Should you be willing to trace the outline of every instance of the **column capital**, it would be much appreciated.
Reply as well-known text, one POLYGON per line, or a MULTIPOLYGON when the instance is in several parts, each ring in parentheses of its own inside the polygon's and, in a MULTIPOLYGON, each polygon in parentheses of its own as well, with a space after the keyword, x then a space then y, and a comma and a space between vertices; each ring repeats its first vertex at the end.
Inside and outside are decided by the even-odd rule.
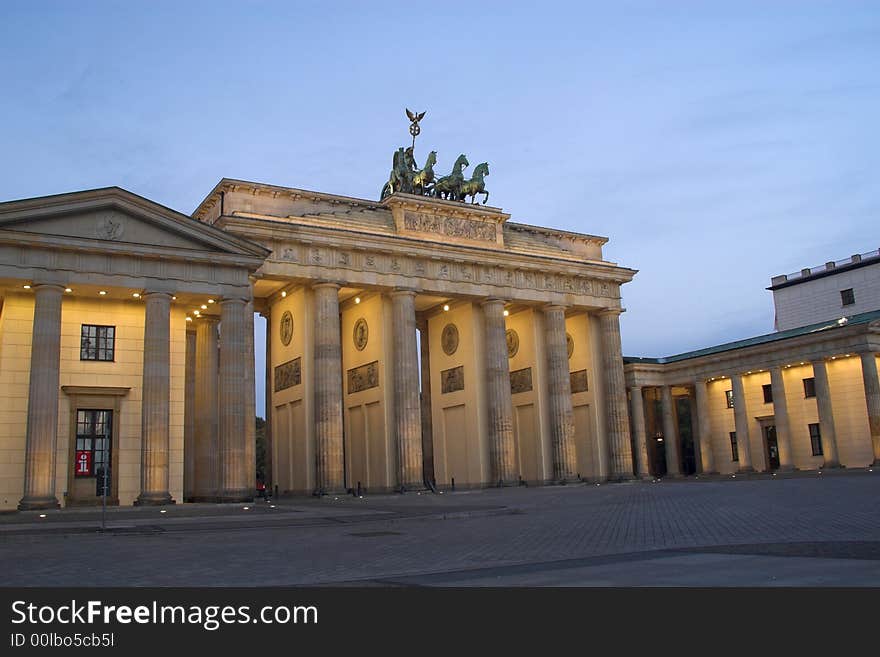
POLYGON ((172 299, 172 294, 168 292, 164 291, 152 290, 145 290, 141 295, 143 299, 147 299, 149 297, 160 298, 165 297, 170 302, 172 299))
POLYGON ((641 391, 646 386, 640 385, 632 385, 627 388, 631 391, 641 391))
POLYGON ((341 288, 342 284, 338 282, 321 280, 314 282, 311 286, 312 289, 333 288, 337 290, 341 288))
POLYGON ((46 290, 55 289, 61 293, 65 292, 66 285, 61 283, 47 282, 42 283, 38 282, 33 282, 31 287, 35 292, 38 290, 46 290))
POLYGON ((252 300, 242 297, 226 297, 218 301, 218 304, 221 306, 233 303, 239 303, 245 305, 252 300))
POLYGON ((414 289, 402 287, 398 287, 393 289, 388 295, 392 297, 399 296, 410 296, 415 297, 418 292, 414 289))
POLYGON ((571 307, 563 304, 553 303, 545 305, 541 309, 546 312, 549 311, 555 311, 560 310, 564 312, 568 310, 571 307))
POLYGON ((499 304, 504 305, 509 302, 505 299, 494 297, 489 297, 480 302, 480 306, 483 307, 491 305, 495 305, 499 304))
POLYGON ((625 312, 625 308, 605 308, 596 312, 596 315, 601 316, 618 316, 625 312))
POLYGON ((216 315, 210 315, 202 314, 197 317, 196 320, 203 323, 213 322, 215 324, 220 322, 220 317, 216 315))

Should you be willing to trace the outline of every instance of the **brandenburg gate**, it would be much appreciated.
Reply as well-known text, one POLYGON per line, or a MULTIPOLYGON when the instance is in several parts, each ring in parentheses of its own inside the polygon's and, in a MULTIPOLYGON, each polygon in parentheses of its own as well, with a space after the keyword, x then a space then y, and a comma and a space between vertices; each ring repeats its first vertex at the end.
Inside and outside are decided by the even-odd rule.
POLYGON ((376 201, 223 178, 190 217, 116 187, 0 203, 0 508, 36 509, 89 504, 167 504, 182 501, 242 501, 253 497, 255 484, 254 315, 267 318, 266 358, 267 484, 282 494, 322 494, 346 491, 376 492, 626 479, 634 473, 620 335, 621 288, 636 272, 603 259, 605 238, 522 224, 488 202, 488 163, 473 166, 460 154, 448 176, 434 177, 435 151, 418 167, 413 148, 422 114, 409 113, 413 145, 394 152, 391 174, 376 201))
POLYGON ((281 492, 304 493, 350 490, 382 491, 416 489, 433 485, 462 487, 630 478, 633 470, 619 325, 621 285, 631 280, 635 272, 602 259, 603 238, 515 223, 499 208, 399 191, 390 192, 378 202, 235 180, 222 180, 195 211, 194 218, 257 243, 272 251, 252 282, 255 307, 267 320, 267 413, 271 443, 271 481, 281 492))

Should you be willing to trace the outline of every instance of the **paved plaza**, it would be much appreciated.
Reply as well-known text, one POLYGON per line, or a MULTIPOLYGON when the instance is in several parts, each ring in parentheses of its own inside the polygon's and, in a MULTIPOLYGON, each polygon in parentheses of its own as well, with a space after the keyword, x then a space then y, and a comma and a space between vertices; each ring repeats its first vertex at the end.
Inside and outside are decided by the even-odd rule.
POLYGON ((107 511, 107 531, 99 533, 100 511, 88 510, 11 513, 0 516, 0 584, 8 586, 267 586, 292 585, 405 586, 880 586, 880 469, 849 472, 800 473, 784 477, 765 476, 535 488, 517 488, 369 497, 292 498, 233 505, 179 505, 166 508, 116 508, 107 511))

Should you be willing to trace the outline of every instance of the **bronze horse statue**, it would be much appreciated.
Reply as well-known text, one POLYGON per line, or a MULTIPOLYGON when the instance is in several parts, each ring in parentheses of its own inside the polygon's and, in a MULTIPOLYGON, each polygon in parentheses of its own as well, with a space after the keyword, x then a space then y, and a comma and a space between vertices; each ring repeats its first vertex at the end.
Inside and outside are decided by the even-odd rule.
POLYGON ((430 192, 433 183, 435 179, 433 167, 437 160, 437 155, 436 151, 431 151, 426 160, 424 168, 415 172, 412 179, 412 193, 419 195, 423 195, 430 192))
POLYGON ((488 163, 484 162, 477 165, 470 180, 463 182, 460 188, 457 200, 464 201, 470 195, 472 204, 476 203, 475 195, 482 194, 486 195, 481 203, 485 205, 489 197, 489 192, 485 190, 484 177, 489 175, 489 170, 488 163))
POLYGON ((461 154, 456 160, 451 174, 438 179, 433 188, 433 196, 437 198, 441 198, 449 200, 459 200, 461 187, 464 181, 463 169, 470 165, 465 154, 461 154))

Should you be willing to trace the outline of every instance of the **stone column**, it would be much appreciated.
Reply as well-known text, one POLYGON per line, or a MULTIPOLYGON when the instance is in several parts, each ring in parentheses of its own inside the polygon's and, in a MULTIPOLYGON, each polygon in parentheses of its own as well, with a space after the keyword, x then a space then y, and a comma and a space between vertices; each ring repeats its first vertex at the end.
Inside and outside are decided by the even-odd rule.
POLYGON ((190 501, 194 491, 195 469, 195 367, 196 341, 196 332, 194 329, 186 332, 185 375, 184 412, 184 502, 190 501))
POLYGON ((781 368, 775 367, 770 369, 771 379, 771 390, 774 408, 774 419, 781 471, 794 469, 791 442, 791 435, 783 375, 781 368))
POLYGON ((265 423, 264 427, 265 447, 265 471, 267 491, 274 493, 274 446, 272 428, 272 416, 274 408, 272 400, 273 393, 272 382, 272 352, 271 348, 272 334, 271 311, 267 308, 261 313, 266 321, 265 350, 265 423))
POLYGON ((417 321, 417 327, 420 332, 421 394, 422 451, 423 461, 423 477, 426 483, 435 484, 435 478, 433 451, 433 438, 430 355, 428 320, 421 316, 417 321))
POLYGON ((619 324, 619 316, 622 311, 617 309, 603 311, 599 313, 602 341, 602 355, 604 374, 604 390, 609 456, 609 477, 613 479, 624 479, 633 477, 632 458, 625 383, 619 324))
POLYGON ((194 478, 192 500, 199 502, 214 502, 217 497, 219 467, 218 462, 219 443, 218 438, 219 429, 218 406, 218 317, 203 315, 195 320, 196 330, 194 437, 194 478))
POLYGON ((839 459, 831 396, 825 360, 818 360, 812 363, 816 398, 820 429, 824 458, 824 467, 839 467, 839 459))
POLYGON ((647 442, 645 416, 643 394, 642 386, 634 386, 630 388, 630 400, 632 420, 632 429, 636 445, 637 471, 639 477, 644 478, 650 478, 651 476, 647 447, 647 442))
POLYGON ((492 483, 511 483, 517 478, 513 427, 513 410, 511 394, 509 365, 504 314, 504 301, 497 299, 488 299, 482 303, 485 325, 485 354, 488 439, 492 483))
POLYGON ((707 474, 715 472, 713 447, 712 446, 712 432, 710 411, 708 399, 708 384, 702 380, 697 380, 694 385, 697 422, 697 429, 700 452, 702 472, 707 474))
POLYGON ((871 352, 860 354, 863 379, 874 459, 872 464, 880 466, 880 380, 878 380, 878 371, 875 354, 871 352))
POLYGON ((246 370, 246 299, 233 297, 220 300, 221 314, 219 368, 219 462, 218 499, 223 502, 250 501, 253 497, 253 482, 247 481, 246 448, 246 370))
POLYGON ((315 311, 314 366, 314 400, 316 455, 316 488, 319 493, 339 492, 344 488, 342 385, 342 374, 340 320, 338 296, 339 285, 334 283, 320 283, 313 286, 315 311))
POLYGON ((247 487, 252 497, 255 491, 256 477, 256 433, 255 382, 254 326, 254 313, 253 300, 249 300, 245 307, 245 353, 246 357, 245 372, 245 407, 244 412, 245 428, 245 445, 246 449, 245 456, 247 487))
POLYGON ((145 310, 141 420, 141 492, 135 503, 139 505, 161 505, 174 503, 169 492, 169 424, 170 388, 170 317, 171 295, 163 292, 149 292, 144 295, 145 310))
POLYGON ((416 338, 415 295, 413 290, 397 290, 391 293, 393 325, 393 385, 398 457, 398 485, 401 490, 420 489, 424 487, 422 467, 422 431, 419 389, 419 351, 416 338))
POLYGON ((548 370, 547 374, 550 421, 553 461, 553 476, 556 481, 574 480, 576 464, 575 429, 571 390, 565 319, 565 306, 552 305, 544 308, 545 334, 548 370))
POLYGON ((743 384, 741 374, 732 374, 731 379, 734 408, 736 439, 739 461, 739 471, 744 472, 754 471, 751 456, 748 417, 743 384))
POLYGON ((681 476, 680 461, 680 454, 679 437, 675 419, 675 414, 673 406, 673 398, 671 392, 671 386, 666 385, 661 387, 661 397, 664 443, 664 448, 667 470, 667 476, 677 477, 681 476))
POLYGON ((60 355, 61 310, 64 287, 57 285, 34 285, 34 316, 33 320, 26 439, 24 495, 17 506, 21 510, 55 508, 59 506, 55 493, 56 454, 57 438, 60 355))

